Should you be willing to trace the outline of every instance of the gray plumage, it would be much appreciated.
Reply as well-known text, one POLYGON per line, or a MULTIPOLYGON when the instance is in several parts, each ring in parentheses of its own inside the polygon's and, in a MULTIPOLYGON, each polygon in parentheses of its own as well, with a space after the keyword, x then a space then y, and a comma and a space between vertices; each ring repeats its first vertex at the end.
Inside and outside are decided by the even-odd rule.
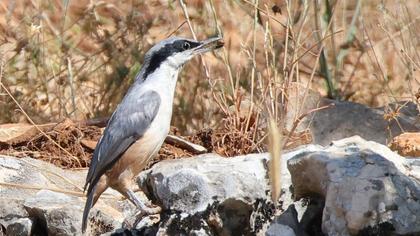
POLYGON ((154 210, 144 205, 129 188, 128 180, 135 177, 147 163, 158 151, 169 131, 172 112, 172 106, 176 83, 179 71, 185 63, 197 54, 207 52, 223 45, 219 37, 200 42, 192 40, 174 37, 162 41, 154 46, 146 53, 143 65, 134 82, 121 102, 112 115, 102 136, 95 149, 87 176, 84 188, 87 192, 87 198, 82 221, 82 232, 86 230, 89 212, 100 196, 108 187, 112 187, 125 196, 142 211, 156 214, 154 210))
POLYGON ((140 96, 134 93, 140 90, 135 88, 141 85, 141 81, 136 81, 131 93, 128 93, 116 110, 109 121, 106 129, 98 144, 99 148, 95 149, 91 163, 91 167, 88 173, 85 186, 89 183, 88 193, 94 184, 95 185, 99 178, 128 148, 131 145, 141 137, 150 125, 155 117, 160 104, 160 97, 155 91, 148 91, 140 96))

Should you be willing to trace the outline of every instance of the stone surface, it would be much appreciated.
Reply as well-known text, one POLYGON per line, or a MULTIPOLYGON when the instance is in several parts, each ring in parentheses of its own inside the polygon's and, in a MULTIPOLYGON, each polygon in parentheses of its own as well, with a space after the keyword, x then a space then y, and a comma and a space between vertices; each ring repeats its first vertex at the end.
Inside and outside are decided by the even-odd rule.
POLYGON ((67 171, 48 163, 30 158, 15 158, 0 155, 0 182, 7 183, 11 183, 17 185, 8 187, 6 186, 0 185, 0 189, 1 197, 4 198, 23 200, 37 193, 42 188, 54 188, 69 191, 79 192, 82 196, 81 187, 87 171, 67 171))
MULTIPOLYGON (((274 215, 278 213, 270 199, 270 189, 267 170, 269 158, 267 153, 253 154, 231 158, 220 157, 216 154, 208 154, 184 159, 168 160, 158 163, 148 170, 141 173, 138 179, 139 186, 143 189, 150 199, 162 206, 165 210, 161 217, 162 220, 158 228, 149 231, 156 232, 160 235, 175 235, 193 233, 204 235, 249 235, 258 234, 262 235, 274 215)), ((316 150, 317 146, 312 145, 304 148, 293 150, 283 154, 281 163, 278 168, 281 172, 281 184, 282 194, 280 200, 281 206, 284 210, 293 202, 291 190, 291 178, 287 168, 287 160, 310 150, 316 150)), ((308 204, 301 206, 298 201, 296 217, 300 219, 305 215, 320 216, 311 212, 313 208, 308 209, 308 204)))
POLYGON ((33 197, 26 199, 24 203, 24 206, 30 217, 39 220, 40 222, 47 230, 48 235, 81 235, 81 219, 80 214, 83 210, 83 203, 81 199, 67 195, 62 193, 58 193, 46 190, 41 190, 33 197))
MULTIPOLYGON (((137 182, 153 202, 163 207, 159 223, 145 225, 131 230, 121 228, 124 219, 137 213, 135 207, 113 190, 107 190, 91 212, 87 235, 275 235, 279 232, 284 235, 324 235, 348 235, 355 234, 376 235, 399 234, 403 235, 420 233, 420 186, 420 158, 403 158, 383 145, 354 137, 334 142, 331 146, 308 145, 283 153, 281 163, 277 170, 281 171, 281 195, 277 209, 272 202, 267 170, 269 158, 267 153, 225 158, 212 153, 184 159, 162 161, 140 174, 137 182)), ((85 200, 78 189, 83 185, 86 171, 75 171, 63 170, 47 163, 28 158, 20 159, 0 156, 0 227, 5 233, 30 230, 38 235, 80 235, 80 222, 85 200)))
POLYGON ((325 205, 322 218, 322 226, 323 232, 329 235, 353 235, 363 232, 385 232, 404 235, 413 234, 420 234, 420 182, 416 177, 419 163, 412 161, 408 161, 390 150, 385 146, 374 142, 366 141, 356 136, 335 142, 326 148, 318 147, 317 151, 308 151, 296 156, 288 161, 288 165, 291 175, 295 199, 306 197, 321 196, 325 198, 325 205))
POLYGON ((397 151, 401 156, 408 157, 420 157, 420 132, 416 132, 418 133, 404 133, 394 138, 393 139, 389 146, 391 150, 397 151))
POLYGON ((0 195, 0 225, 2 225, 5 229, 9 226, 8 225, 21 218, 25 218, 29 216, 23 206, 23 200, 14 200, 11 198, 6 198, 0 195))
POLYGON ((27 218, 21 218, 14 221, 10 224, 8 225, 6 230, 7 234, 5 235, 10 236, 29 236, 33 235, 32 229, 33 223, 33 222, 31 219, 27 218))
MULTIPOLYGON (((55 235, 80 235, 80 222, 85 201, 81 188, 85 181, 86 171, 78 171, 64 170, 48 163, 30 158, 17 158, 4 156, 0 156, 0 223, 6 230, 9 229, 9 225, 14 224, 20 220, 30 217, 33 222, 32 228, 41 235, 48 233, 55 235), (14 185, 6 185, 10 183, 14 185)), ((105 233, 117 228, 121 227, 123 219, 135 211, 134 206, 126 200, 121 201, 121 195, 112 190, 108 190, 91 211, 88 232, 92 234, 105 233)))
POLYGON ((293 203, 282 214, 274 218, 267 230, 265 234, 267 236, 275 236, 279 235, 290 236, 307 236, 300 224, 297 218, 298 214, 293 203))
POLYGON ((322 216, 325 203, 324 199, 319 197, 304 198, 294 204, 297 205, 299 202, 303 205, 299 207, 304 209, 303 213, 299 219, 300 227, 303 228, 306 234, 312 236, 324 236, 321 226, 322 224, 322 216))
POLYGON ((404 132, 420 132, 420 125, 418 118, 420 114, 415 103, 409 102, 391 103, 384 107, 372 108, 361 104, 345 101, 337 101, 324 98, 317 92, 310 89, 307 92, 306 84, 293 83, 288 89, 289 99, 287 104, 285 124, 287 129, 290 130, 294 124, 294 122, 300 115, 308 113, 299 124, 296 130, 298 133, 309 128, 312 137, 313 143, 325 146, 335 140, 338 140, 356 135, 360 136, 366 140, 373 141, 383 144, 387 144, 396 136, 404 132), (312 112, 315 109, 333 104, 328 108, 312 112), (389 115, 395 111, 399 111, 398 116, 392 117, 389 115), (388 121, 385 117, 389 118, 388 121))
POLYGON ((410 101, 400 101, 402 102, 397 102, 391 103, 383 107, 375 108, 381 111, 385 111, 387 113, 393 113, 393 111, 397 111, 399 119, 400 118, 402 118, 407 121, 411 124, 415 126, 419 129, 420 129, 420 125, 419 120, 420 113, 418 104, 415 103, 410 101))
POLYGON ((402 117, 397 117, 388 121, 384 119, 384 111, 380 109, 374 109, 360 104, 349 102, 340 102, 331 100, 323 99, 319 106, 331 104, 335 104, 333 107, 316 112, 311 117, 311 124, 310 128, 313 136, 314 143, 322 145, 327 145, 334 140, 338 140, 352 136, 357 135, 367 140, 374 141, 382 144, 386 144, 394 137, 405 131, 419 131, 420 129, 408 120, 402 117))
POLYGON ((234 199, 242 201, 247 204, 253 204, 256 199, 266 199, 269 188, 266 176, 266 163, 268 159, 268 155, 249 155, 241 157, 231 158, 227 158, 221 157, 215 154, 206 154, 194 158, 190 158, 173 160, 163 161, 155 165, 149 170, 142 172, 138 180, 140 187, 144 189, 149 189, 154 198, 161 202, 164 209, 194 213, 202 211, 212 204, 216 201, 223 202, 228 199, 234 199))
MULTIPOLYGON (((269 188, 266 168, 269 154, 254 154, 232 158, 224 158, 212 153, 191 158, 163 161, 155 165, 149 170, 142 172, 138 179, 139 186, 153 199, 161 205, 167 211, 167 215, 162 217, 163 222, 159 231, 172 235, 187 230, 197 235, 214 234, 214 232, 231 234, 235 232, 242 233, 254 233, 260 229, 262 225, 253 225, 250 219, 252 214, 258 215, 257 204, 261 204, 259 210, 274 211, 274 206, 269 200, 269 188)), ((267 221, 270 216, 261 216, 262 221, 267 221)))
MULTIPOLYGON (((143 172, 139 181, 141 185, 156 203, 162 205, 166 209, 161 216, 161 227, 154 226, 141 228, 137 230, 128 231, 121 229, 123 219, 136 213, 134 206, 126 201, 120 201, 121 195, 111 190, 107 191, 91 211, 87 235, 93 235, 114 232, 123 236, 128 232, 144 235, 154 235, 158 232, 173 233, 184 231, 196 235, 220 233, 247 232, 257 232, 269 221, 275 210, 273 205, 270 201, 268 178, 266 172, 267 162, 270 156, 266 153, 227 159, 213 154, 173 161, 165 161, 157 164, 150 170, 143 172)), ((42 234, 80 235, 80 222, 85 199, 81 194, 79 187, 83 185, 86 172, 63 170, 47 163, 29 158, 18 159, 11 157, 0 157, 0 181, 6 183, 13 183, 13 186, 0 185, 0 203, 6 203, 0 205, 0 223, 5 229, 19 219, 30 218, 34 221, 33 228, 42 234)), ((294 155, 285 154, 282 166, 282 173, 285 178, 282 182, 284 191, 290 188, 290 177, 287 173, 286 160, 294 155)), ((289 193, 287 203, 292 202, 289 193)))

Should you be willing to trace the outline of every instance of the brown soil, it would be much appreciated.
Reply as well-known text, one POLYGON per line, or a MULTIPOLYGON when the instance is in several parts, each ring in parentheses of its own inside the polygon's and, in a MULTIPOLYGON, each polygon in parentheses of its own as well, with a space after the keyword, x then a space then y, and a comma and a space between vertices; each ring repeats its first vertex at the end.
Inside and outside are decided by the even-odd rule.
MULTIPOLYGON (((31 157, 49 162, 63 168, 83 168, 88 167, 96 144, 102 133, 103 128, 99 126, 91 125, 84 122, 74 122, 68 119, 53 126, 43 132, 33 132, 27 135, 21 135, 18 143, 0 142, 0 154, 10 155, 20 157, 31 157), (44 135, 49 135, 49 139, 44 135)), ((200 131, 193 135, 182 138, 206 148, 210 152, 214 152, 224 156, 231 156, 250 153, 257 151, 250 138, 245 136, 239 132, 235 132, 224 130, 218 130, 206 129, 200 131)), ((150 166, 162 160, 169 159, 174 159, 193 156, 195 154, 184 149, 165 143, 162 147, 158 156, 148 165, 150 166)), ((179 132, 176 128, 172 128, 170 133, 175 135, 180 136, 179 132)))
POLYGON ((96 141, 100 138, 101 132, 101 128, 94 126, 86 126, 77 124, 69 120, 62 121, 43 133, 39 132, 37 134, 30 136, 26 136, 26 140, 16 143, 10 144, 6 143, 2 143, 0 150, 1 154, 23 157, 28 156, 34 158, 43 160, 64 168, 81 168, 86 167, 89 165, 93 150, 85 145, 82 144, 85 140, 96 141), (46 137, 47 134, 49 138, 46 137))

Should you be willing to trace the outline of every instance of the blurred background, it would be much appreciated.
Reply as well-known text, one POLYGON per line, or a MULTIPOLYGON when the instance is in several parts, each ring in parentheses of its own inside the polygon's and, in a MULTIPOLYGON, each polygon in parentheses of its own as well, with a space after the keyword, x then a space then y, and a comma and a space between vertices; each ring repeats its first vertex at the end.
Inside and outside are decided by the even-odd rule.
POLYGON ((0 58, 2 87, 0 91, 0 123, 28 122, 28 116, 37 124, 62 121, 66 118, 82 120, 109 116, 120 101, 142 64, 145 52, 157 42, 172 35, 192 38, 194 32, 199 40, 219 34, 223 35, 225 43, 224 49, 194 60, 186 65, 180 76, 177 88, 172 125, 184 136, 205 129, 223 129, 229 132, 247 133, 246 137, 254 144, 263 139, 265 127, 260 114, 269 114, 280 122, 283 115, 280 109, 288 99, 284 91, 295 83, 303 84, 304 89, 312 89, 332 99, 353 101, 374 107, 386 105, 390 102, 410 100, 419 105, 420 91, 420 5, 418 0, 387 0, 357 1, 341 0, 293 1, 280 0, 274 1, 259 0, 227 1, 211 0, 159 1, 79 0, 1 0, 0 5, 0 58))

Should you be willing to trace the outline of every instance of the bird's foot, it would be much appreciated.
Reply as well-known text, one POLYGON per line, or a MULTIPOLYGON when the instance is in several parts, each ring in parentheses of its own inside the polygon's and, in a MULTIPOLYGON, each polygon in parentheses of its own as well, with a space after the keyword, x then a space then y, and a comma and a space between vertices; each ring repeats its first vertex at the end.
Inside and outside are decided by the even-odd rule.
POLYGON ((145 206, 142 208, 140 210, 136 215, 138 215, 142 213, 144 214, 142 215, 152 215, 159 214, 162 210, 162 208, 160 206, 152 204, 149 205, 151 206, 145 206))
POLYGON ((160 215, 158 214, 162 211, 161 207, 151 204, 150 203, 146 205, 146 203, 138 198, 134 193, 134 192, 128 189, 126 192, 126 194, 128 198, 132 203, 136 205, 138 212, 132 217, 128 220, 125 220, 124 225, 130 228, 140 229, 151 224, 153 225, 154 224, 160 220, 160 215))
POLYGON ((153 225, 159 222, 160 220, 160 215, 159 213, 163 210, 158 206, 154 205, 151 207, 145 206, 140 209, 134 216, 126 218, 123 225, 124 228, 137 229, 139 230, 145 227, 148 227, 153 225))

